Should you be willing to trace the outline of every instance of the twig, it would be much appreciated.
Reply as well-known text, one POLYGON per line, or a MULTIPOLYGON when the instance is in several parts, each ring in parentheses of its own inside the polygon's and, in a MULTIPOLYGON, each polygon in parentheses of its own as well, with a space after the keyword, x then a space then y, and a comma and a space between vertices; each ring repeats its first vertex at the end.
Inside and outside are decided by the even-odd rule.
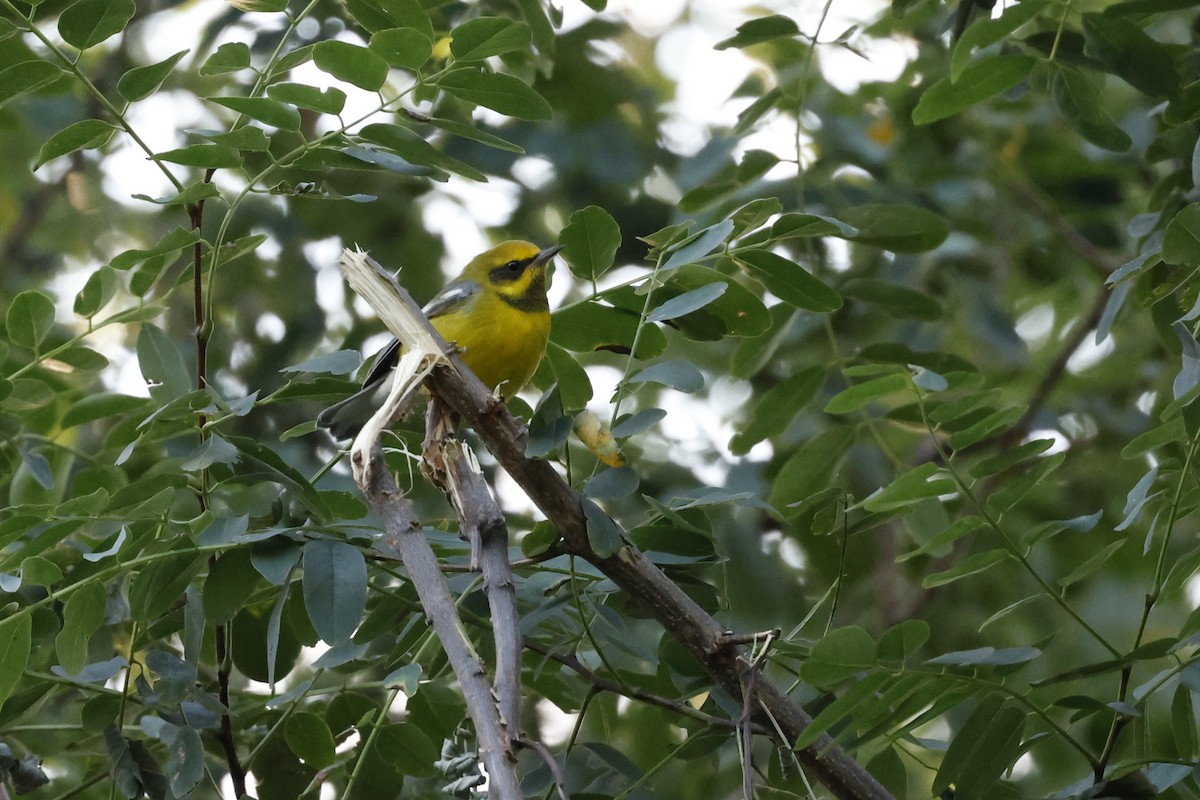
MULTIPOLYGON (((584 678, 596 689, 638 700, 702 722, 712 727, 733 730, 737 730, 740 725, 737 721, 709 714, 698 710, 686 702, 661 696, 635 686, 623 686, 617 682, 599 675, 581 662, 573 655, 556 653, 537 641, 524 639, 524 647, 540 654, 566 667, 584 678)), ((754 734, 765 735, 769 732, 766 727, 752 722, 749 727, 754 734)))
MULTIPOLYGON (((471 718, 475 724, 480 756, 489 775, 489 795, 500 800, 521 800, 522 796, 516 774, 509 740, 501 721, 483 665, 466 637, 453 599, 431 547, 414 515, 411 501, 404 497, 385 463, 381 447, 376 443, 370 452, 371 465, 354 464, 355 475, 368 506, 383 521, 385 534, 376 544, 376 551, 399 558, 404 564, 426 614, 456 675, 471 718)), ((351 458, 360 459, 362 452, 354 451, 351 458)))
POLYGON ((446 468, 445 486, 459 517, 461 531, 472 544, 473 561, 477 548, 491 614, 496 654, 495 690, 502 719, 512 740, 520 738, 520 717, 521 695, 520 671, 521 663, 520 625, 508 552, 508 529, 504 518, 473 455, 462 442, 443 439, 440 443, 441 459, 446 468))

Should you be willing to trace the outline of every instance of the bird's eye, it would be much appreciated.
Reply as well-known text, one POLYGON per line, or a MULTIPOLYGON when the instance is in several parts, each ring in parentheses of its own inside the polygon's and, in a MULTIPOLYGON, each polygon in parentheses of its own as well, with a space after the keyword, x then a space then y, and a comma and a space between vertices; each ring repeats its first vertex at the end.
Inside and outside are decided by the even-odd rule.
POLYGON ((519 274, 522 270, 523 266, 521 262, 514 260, 505 264, 503 268, 510 273, 519 274))

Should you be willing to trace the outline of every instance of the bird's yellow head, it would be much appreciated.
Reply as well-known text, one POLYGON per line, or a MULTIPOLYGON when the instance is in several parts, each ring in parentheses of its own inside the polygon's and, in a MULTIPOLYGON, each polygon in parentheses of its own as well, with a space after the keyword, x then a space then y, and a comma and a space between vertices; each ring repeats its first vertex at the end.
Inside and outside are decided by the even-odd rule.
POLYGON ((504 242, 474 258, 464 270, 462 276, 488 288, 506 303, 515 308, 526 311, 548 311, 546 291, 549 280, 547 272, 552 259, 562 248, 558 246, 541 250, 530 242, 513 240, 504 242))

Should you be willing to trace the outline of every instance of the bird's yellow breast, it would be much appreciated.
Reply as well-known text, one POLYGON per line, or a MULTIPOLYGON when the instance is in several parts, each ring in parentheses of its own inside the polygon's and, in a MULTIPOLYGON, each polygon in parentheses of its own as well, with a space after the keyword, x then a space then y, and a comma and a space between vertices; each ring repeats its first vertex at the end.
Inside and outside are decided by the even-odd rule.
POLYGON ((460 358, 489 389, 500 385, 505 396, 512 397, 527 384, 541 360, 547 344, 550 328, 549 312, 516 312, 497 294, 486 292, 475 298, 470 308, 433 318, 431 322, 445 340, 458 345, 460 358))

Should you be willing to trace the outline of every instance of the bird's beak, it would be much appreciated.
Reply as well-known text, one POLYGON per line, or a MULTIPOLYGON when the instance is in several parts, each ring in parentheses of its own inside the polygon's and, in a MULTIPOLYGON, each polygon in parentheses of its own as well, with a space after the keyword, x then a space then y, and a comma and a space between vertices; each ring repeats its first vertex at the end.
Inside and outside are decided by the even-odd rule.
POLYGON ((531 263, 532 266, 542 266, 548 264, 563 248, 562 244, 540 251, 531 263))

